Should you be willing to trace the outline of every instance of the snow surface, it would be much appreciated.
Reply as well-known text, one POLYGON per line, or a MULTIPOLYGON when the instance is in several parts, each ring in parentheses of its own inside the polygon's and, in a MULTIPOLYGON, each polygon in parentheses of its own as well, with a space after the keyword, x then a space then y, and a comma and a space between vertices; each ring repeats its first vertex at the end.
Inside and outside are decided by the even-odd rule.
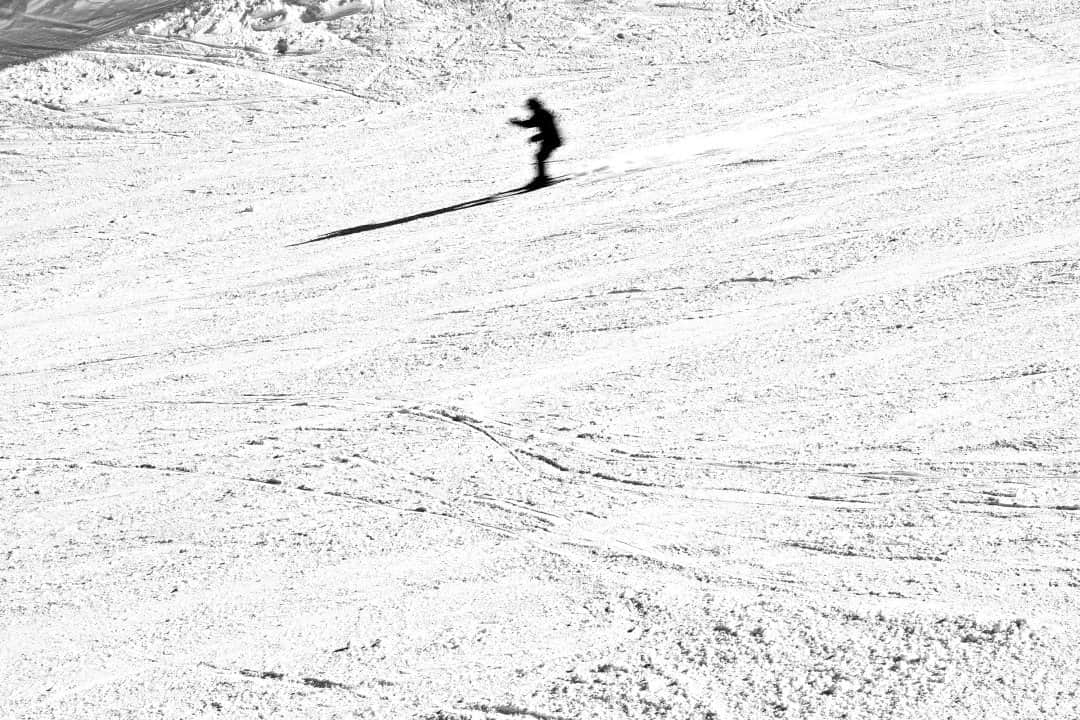
POLYGON ((509 22, 494 3, 412 5, 323 28, 337 39, 317 54, 276 56, 187 37, 136 35, 0 72, 0 373, 0 716, 16 718, 1077 718, 1077 588, 1080 582, 1078 390, 1080 83, 1076 3, 940 2, 517 3, 509 22), (546 190, 316 242, 320 235, 478 200, 529 180, 527 135, 505 123, 535 93, 558 113, 567 139, 551 168, 570 179, 546 190))
POLYGON ((128 28, 144 20, 161 15, 163 11, 183 5, 183 0, 57 0, 7 0, 0 9, 0 67, 15 62, 21 62, 80 47, 94 40, 128 28))
POLYGON ((307 40, 324 41, 335 34, 325 31, 325 24, 361 13, 386 12, 385 0, 151 0, 9 0, 0 10, 0 66, 29 61, 81 47, 125 30, 140 29, 143 35, 165 32, 172 38, 197 39, 211 46, 241 42, 243 47, 264 51, 273 46, 258 35, 273 31, 277 39, 286 38, 286 45, 275 50, 284 55, 299 36, 307 40), (304 27, 315 23, 312 31, 304 27))

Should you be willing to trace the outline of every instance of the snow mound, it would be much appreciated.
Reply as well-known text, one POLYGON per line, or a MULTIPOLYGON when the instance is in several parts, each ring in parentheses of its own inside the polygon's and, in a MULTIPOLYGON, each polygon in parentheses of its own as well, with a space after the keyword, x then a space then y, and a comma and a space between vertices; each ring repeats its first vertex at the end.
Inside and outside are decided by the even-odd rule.
POLYGON ((202 0, 138 26, 135 32, 145 35, 193 40, 212 45, 260 49, 267 52, 312 52, 340 42, 343 34, 327 27, 327 23, 358 15, 372 15, 384 9, 384 0, 202 0))
POLYGON ((384 0, 273 0, 263 3, 250 11, 248 15, 251 20, 252 29, 258 31, 267 31, 277 29, 290 23, 301 22, 305 23, 331 21, 359 13, 370 13, 384 8, 384 0))

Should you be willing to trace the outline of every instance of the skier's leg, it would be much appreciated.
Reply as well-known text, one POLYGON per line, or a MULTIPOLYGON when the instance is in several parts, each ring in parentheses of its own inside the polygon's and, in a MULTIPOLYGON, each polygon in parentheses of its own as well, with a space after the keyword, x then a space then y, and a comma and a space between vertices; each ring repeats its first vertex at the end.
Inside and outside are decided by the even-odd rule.
POLYGON ((546 161, 550 156, 553 149, 543 144, 539 149, 536 156, 536 178, 535 182, 538 184, 546 184, 549 180, 546 170, 546 161))

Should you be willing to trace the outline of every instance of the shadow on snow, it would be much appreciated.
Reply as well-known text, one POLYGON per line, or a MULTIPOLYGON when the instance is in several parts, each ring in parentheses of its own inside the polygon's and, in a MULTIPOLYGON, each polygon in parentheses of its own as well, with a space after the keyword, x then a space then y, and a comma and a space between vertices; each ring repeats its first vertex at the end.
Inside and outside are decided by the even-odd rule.
MULTIPOLYGON (((355 234, 362 233, 411 222, 448 213, 465 210, 497 202, 518 195, 529 193, 542 188, 527 185, 500 192, 480 198, 440 208, 381 222, 365 224, 330 232, 312 239, 291 244, 286 247, 294 247, 355 234)), ((564 176, 552 180, 546 188, 568 179, 564 176)))

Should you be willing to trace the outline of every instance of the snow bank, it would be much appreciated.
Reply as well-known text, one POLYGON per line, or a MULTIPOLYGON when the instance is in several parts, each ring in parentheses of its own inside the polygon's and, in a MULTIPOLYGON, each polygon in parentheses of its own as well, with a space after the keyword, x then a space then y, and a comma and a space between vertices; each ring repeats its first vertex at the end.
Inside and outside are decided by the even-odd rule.
POLYGON ((208 33, 224 36, 237 36, 245 31, 264 32, 302 24, 323 23, 360 13, 372 13, 384 8, 384 0, 203 0, 197 3, 190 0, 12 0, 0 6, 0 67, 74 49, 100 38, 151 21, 151 30, 160 34, 194 35, 208 33))
POLYGON ((183 5, 183 0, 12 0, 0 7, 0 66, 30 60, 73 49, 183 5))

